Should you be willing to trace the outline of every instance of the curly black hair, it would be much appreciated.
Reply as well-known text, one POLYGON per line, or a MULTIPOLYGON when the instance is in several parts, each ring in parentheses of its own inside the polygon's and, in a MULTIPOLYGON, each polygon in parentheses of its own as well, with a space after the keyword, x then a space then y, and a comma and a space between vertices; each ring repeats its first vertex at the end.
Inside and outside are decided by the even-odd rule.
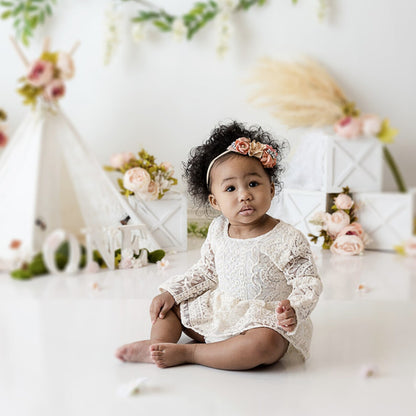
POLYGON ((188 191, 194 202, 197 207, 207 209, 209 205, 210 185, 206 183, 206 176, 209 165, 213 159, 225 151, 230 144, 239 138, 246 137, 261 143, 270 145, 277 150, 277 164, 272 168, 265 168, 266 173, 269 175, 271 182, 275 184, 276 192, 280 191, 282 187, 281 176, 284 170, 282 161, 284 152, 287 146, 287 142, 283 140, 279 142, 273 138, 271 134, 265 131, 260 126, 253 126, 247 127, 242 123, 235 121, 228 124, 221 124, 212 131, 207 141, 191 150, 187 161, 183 163, 184 172, 183 178, 187 183, 188 191))

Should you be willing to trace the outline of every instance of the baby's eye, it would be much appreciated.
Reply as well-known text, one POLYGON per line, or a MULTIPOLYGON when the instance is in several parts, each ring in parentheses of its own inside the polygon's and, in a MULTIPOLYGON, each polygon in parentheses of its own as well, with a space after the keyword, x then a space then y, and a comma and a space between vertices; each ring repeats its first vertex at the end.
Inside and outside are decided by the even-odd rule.
POLYGON ((252 181, 249 183, 249 187, 254 187, 258 186, 258 182, 254 181, 252 181))
POLYGON ((232 192, 236 189, 235 188, 234 186, 230 186, 226 188, 226 192, 232 192))

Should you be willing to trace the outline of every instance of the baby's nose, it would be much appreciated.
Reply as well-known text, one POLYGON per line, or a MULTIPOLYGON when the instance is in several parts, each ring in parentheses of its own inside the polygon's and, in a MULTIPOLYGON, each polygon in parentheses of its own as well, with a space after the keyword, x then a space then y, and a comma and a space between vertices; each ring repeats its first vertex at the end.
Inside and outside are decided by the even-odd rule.
POLYGON ((240 201, 252 200, 252 196, 249 190, 248 189, 244 189, 240 191, 240 201))

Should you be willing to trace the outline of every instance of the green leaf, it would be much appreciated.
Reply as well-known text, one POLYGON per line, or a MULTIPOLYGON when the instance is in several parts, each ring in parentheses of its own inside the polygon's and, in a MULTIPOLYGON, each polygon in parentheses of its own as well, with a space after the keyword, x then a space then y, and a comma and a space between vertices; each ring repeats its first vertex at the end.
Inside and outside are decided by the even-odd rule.
POLYGON ((152 22, 154 23, 153 24, 161 30, 166 32, 171 30, 171 26, 168 24, 160 20, 156 20, 152 22))
POLYGON ((162 260, 165 255, 165 251, 161 250, 154 250, 156 251, 149 252, 148 255, 148 261, 151 263, 157 263, 155 262, 162 260))
POLYGON ((5 20, 5 19, 9 18, 11 14, 12 14, 10 10, 6 11, 1 14, 1 19, 5 20))
POLYGON ((13 270, 10 274, 12 278, 20 280, 27 280, 33 277, 30 271, 29 270, 17 269, 18 270, 13 270))

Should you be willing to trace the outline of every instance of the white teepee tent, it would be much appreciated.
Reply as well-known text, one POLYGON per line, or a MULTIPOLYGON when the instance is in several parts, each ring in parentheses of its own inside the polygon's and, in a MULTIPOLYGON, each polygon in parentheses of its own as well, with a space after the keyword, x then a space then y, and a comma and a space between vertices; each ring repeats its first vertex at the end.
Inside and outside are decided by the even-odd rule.
MULTIPOLYGON (((118 192, 92 154, 87 148, 70 122, 58 107, 54 111, 38 105, 37 109, 32 111, 19 128, 3 153, 0 162, 0 261, 11 255, 9 245, 12 240, 22 241, 25 252, 41 251, 42 244, 47 235, 56 228, 62 228, 78 236, 82 228, 96 228, 121 225, 121 221, 129 217, 129 225, 142 223, 125 199, 118 192)), ((149 233, 146 237, 147 248, 153 250, 159 247, 149 233)), ((103 243, 99 238, 95 243, 98 249, 103 243)))

